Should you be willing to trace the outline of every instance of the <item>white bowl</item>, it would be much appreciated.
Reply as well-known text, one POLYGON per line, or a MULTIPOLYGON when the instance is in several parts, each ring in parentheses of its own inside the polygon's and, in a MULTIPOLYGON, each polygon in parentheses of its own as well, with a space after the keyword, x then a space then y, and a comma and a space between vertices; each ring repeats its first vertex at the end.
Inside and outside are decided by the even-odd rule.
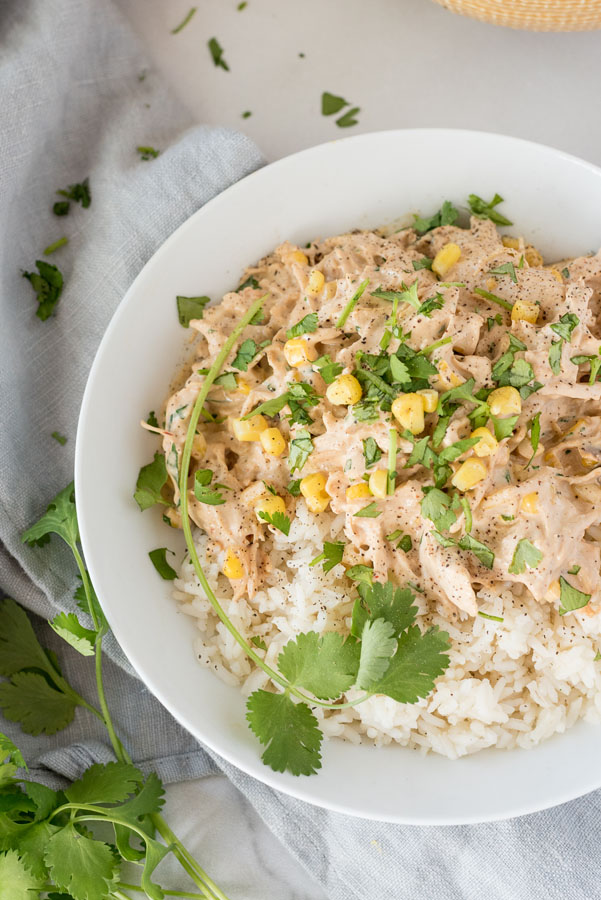
POLYGON ((598 763, 601 728, 583 723, 529 751, 486 751, 455 761, 394 746, 378 749, 333 740, 325 743, 321 773, 306 778, 275 773, 260 761, 261 748, 246 725, 244 701, 238 690, 227 686, 197 664, 192 646, 195 624, 175 609, 168 582, 161 581, 148 560, 148 550, 167 544, 182 551, 178 533, 166 531, 157 510, 141 513, 132 498, 138 470, 151 459, 157 443, 137 424, 151 409, 160 407, 188 334, 177 324, 175 294, 220 296, 237 284, 243 269, 286 239, 296 242, 387 223, 410 211, 434 212, 445 198, 463 205, 470 191, 489 199, 497 191, 507 200, 502 209, 549 258, 587 253, 601 246, 601 170, 565 153, 513 138, 484 133, 447 130, 403 130, 364 135, 319 146, 276 162, 237 183, 197 212, 170 237, 142 270, 116 312, 93 363, 82 406, 76 447, 76 496, 84 551, 97 592, 117 639, 147 686, 192 734, 227 760, 270 786, 312 803, 354 815, 400 823, 451 824, 494 820, 543 809, 601 787, 601 768, 598 763))

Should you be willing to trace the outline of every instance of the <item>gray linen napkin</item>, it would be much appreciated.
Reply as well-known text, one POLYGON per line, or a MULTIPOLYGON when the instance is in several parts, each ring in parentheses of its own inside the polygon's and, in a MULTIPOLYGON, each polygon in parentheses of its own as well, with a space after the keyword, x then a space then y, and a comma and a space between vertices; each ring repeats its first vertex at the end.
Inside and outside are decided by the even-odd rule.
MULTIPOLYGON (((109 3, 86 0, 4 0, 0 6, 0 226, 2 235, 0 277, 0 422, 0 583, 5 591, 42 618, 50 618, 58 609, 74 609, 75 570, 69 553, 58 540, 34 551, 21 544, 19 533, 42 513, 50 498, 72 478, 74 436, 81 397, 91 361, 107 323, 133 278, 163 240, 200 205, 263 162, 259 152, 245 137, 222 129, 189 128, 188 117, 149 69, 129 29, 109 3), (36 318, 34 294, 19 270, 31 270, 43 247, 67 233, 70 243, 53 258, 65 275, 66 286, 56 317, 43 323, 36 318), (89 210, 73 205, 67 219, 52 216, 53 190, 89 176, 93 200, 89 210), (162 151, 157 160, 140 161, 135 146, 150 144, 162 151), (69 437, 63 448, 50 437, 53 430, 69 437)), ((249 799, 272 830, 326 888, 332 900, 420 898, 475 900, 489 896, 503 900, 587 900, 601 895, 596 882, 601 801, 599 793, 556 809, 505 823, 457 828, 415 828, 366 822, 321 810, 275 792, 203 750, 141 685, 113 638, 107 645, 106 685, 118 730, 142 769, 154 768, 167 783, 222 770, 249 799)), ((0 725, 23 749, 36 775, 51 783, 78 776, 90 763, 112 758, 104 733, 92 717, 78 714, 72 726, 52 738, 30 738, 1 718, 0 725)), ((40 617, 35 624, 46 645, 59 650, 68 679, 85 695, 94 691, 90 662, 68 651, 40 617)))

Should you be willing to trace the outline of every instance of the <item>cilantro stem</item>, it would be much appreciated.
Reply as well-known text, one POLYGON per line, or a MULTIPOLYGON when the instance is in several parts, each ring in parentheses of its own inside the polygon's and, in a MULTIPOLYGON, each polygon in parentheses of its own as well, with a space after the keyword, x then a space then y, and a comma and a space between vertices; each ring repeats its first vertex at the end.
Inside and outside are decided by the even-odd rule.
POLYGON ((48 246, 43 250, 43 254, 46 256, 50 255, 63 246, 68 243, 68 237, 62 237, 57 240, 48 246))
POLYGON ((183 20, 175 27, 171 30, 171 34, 175 35, 182 31, 184 27, 188 24, 196 12, 198 7, 192 7, 187 14, 183 20))
MULTIPOLYGON (((163 893, 167 896, 186 898, 191 898, 191 900, 195 900, 198 898, 204 897, 207 895, 183 891, 174 891, 163 889, 163 893)), ((118 882, 118 888, 132 891, 143 892, 143 888, 138 885, 130 884, 123 882, 118 882)))
POLYGON ((425 356, 432 352, 439 347, 445 345, 449 343, 453 340, 452 336, 448 336, 437 341, 417 352, 417 355, 423 355, 425 356))
POLYGON ((198 887, 202 888, 209 900, 229 900, 226 896, 197 862, 164 820, 160 814, 153 814, 152 820, 165 842, 170 844, 174 853, 182 866, 187 872, 198 887), (203 880, 204 884, 198 883, 198 876, 203 880), (206 894, 205 887, 211 891, 211 895, 206 894))
POLYGON ((496 304, 509 311, 513 310, 513 304, 505 300, 490 292, 480 288, 475 288, 473 292, 474 293, 496 304))
POLYGON ((395 427, 389 430, 389 446, 388 467, 387 494, 393 494, 396 486, 396 465, 397 445, 398 433, 395 427))
POLYGON ((397 398, 397 392, 379 376, 363 368, 356 370, 360 375, 365 377, 365 379, 369 381, 380 390, 393 398, 397 398))
POLYGON ((354 307, 369 284, 369 279, 365 279, 361 284, 347 305, 342 312, 336 324, 336 328, 342 329, 354 307))

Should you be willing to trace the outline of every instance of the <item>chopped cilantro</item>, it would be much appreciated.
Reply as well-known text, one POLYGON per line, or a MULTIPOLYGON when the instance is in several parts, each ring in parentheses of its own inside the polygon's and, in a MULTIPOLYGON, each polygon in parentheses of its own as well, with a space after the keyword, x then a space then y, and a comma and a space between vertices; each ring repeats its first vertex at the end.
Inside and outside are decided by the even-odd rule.
POLYGON ((48 246, 43 250, 43 254, 46 256, 53 254, 57 250, 68 243, 68 237, 62 237, 57 240, 48 246))
POLYGON ((511 564, 508 568, 509 574, 522 574, 526 571, 526 567, 533 568, 537 568, 543 557, 543 553, 536 548, 528 539, 521 539, 518 543, 514 552, 511 564))
POLYGON ((336 323, 336 328, 341 329, 343 328, 354 307, 364 292, 369 283, 369 279, 365 279, 353 295, 348 303, 345 307, 336 323))
POLYGON ((182 31, 184 27, 188 24, 194 15, 197 10, 197 7, 191 7, 185 17, 176 27, 171 30, 171 34, 175 35, 182 31))
POLYGON ((215 67, 220 67, 226 71, 229 71, 229 66, 223 56, 223 49, 216 38, 214 37, 208 41, 208 47, 215 67))
POLYGON ((70 201, 58 201, 53 204, 52 210, 54 214, 59 217, 67 215, 69 211, 70 207, 70 201))
POLYGON ((479 616, 485 619, 502 623, 505 619, 503 617, 492 615, 481 611, 477 611, 479 616))
POLYGON ((363 453, 365 460, 365 465, 366 469, 374 465, 381 459, 382 453, 375 440, 373 437, 369 437, 363 440, 363 453))
POLYGON ((329 116, 337 113, 340 111, 346 106, 351 105, 343 97, 332 94, 328 92, 323 92, 321 99, 321 113, 325 116, 329 116))
POLYGON ((318 326, 318 318, 317 313, 310 313, 305 316, 297 323, 286 330, 286 337, 289 339, 295 338, 307 333, 312 333, 316 331, 318 326))
POLYGON ((566 279, 569 279, 570 277, 570 273, 568 268, 566 267, 564 267, 561 272, 562 276, 566 279))
POLYGON ((313 444, 311 436, 309 432, 305 430, 301 430, 296 433, 295 437, 291 440, 288 461, 291 475, 297 470, 301 471, 313 449, 313 444))
POLYGON ((377 504, 374 500, 372 502, 363 507, 357 512, 354 515, 354 517, 363 517, 374 518, 380 516, 382 513, 382 511, 378 509, 377 504))
POLYGON ((432 216, 428 218, 424 218, 416 215, 414 219, 413 227, 416 232, 423 234, 435 228, 445 225, 453 225, 457 219, 459 214, 457 210, 450 201, 444 201, 441 208, 432 216))
POLYGON ((165 580, 174 580, 177 576, 177 572, 168 564, 166 557, 167 552, 174 553, 166 548, 158 548, 149 552, 149 557, 158 574, 165 580))
POLYGON ((67 437, 63 435, 57 431, 51 432, 51 437, 55 440, 63 447, 67 442, 67 437))
POLYGON ((210 298, 206 296, 189 297, 179 295, 176 297, 178 318, 180 323, 183 327, 188 328, 191 320, 196 319, 202 319, 205 306, 210 302, 210 298))
POLYGON ((356 117, 360 111, 360 107, 353 107, 336 120, 337 127, 343 128, 350 127, 358 124, 358 120, 356 117))
POLYGON ((488 569, 492 569, 494 564, 495 554, 484 544, 475 538, 470 534, 466 534, 458 541, 458 546, 463 550, 472 552, 478 559, 482 565, 488 569))
POLYGON ((420 308, 420 302, 417 294, 418 284, 416 280, 408 288, 403 282, 401 291, 385 290, 379 288, 371 292, 371 296, 381 299, 393 302, 395 301, 407 303, 417 310, 420 308))
POLYGON ((493 269, 489 270, 490 274, 497 275, 509 275, 512 281, 517 285, 518 281, 515 269, 513 262, 507 262, 493 269))
POLYGON ((142 161, 148 161, 152 159, 156 159, 160 154, 160 150, 158 150, 150 146, 137 146, 136 149, 140 156, 142 161))
POLYGON ((571 575, 577 575, 581 569, 581 565, 573 565, 568 571, 567 573, 571 575))
POLYGON ((155 452, 153 462, 141 468, 138 476, 134 498, 142 511, 143 511, 157 503, 165 505, 169 505, 167 501, 162 497, 162 489, 167 482, 167 472, 165 458, 162 453, 155 452))
POLYGON ((41 260, 36 260, 36 266, 39 272, 23 272, 23 277, 27 278, 35 291, 38 305, 35 315, 43 321, 47 320, 53 313, 60 299, 63 286, 63 275, 57 267, 41 260))
POLYGON ((477 195, 471 193, 468 197, 468 203, 472 214, 479 218, 485 219, 489 219, 499 226, 511 226, 513 223, 494 208, 503 202, 503 198, 496 192, 491 201, 486 201, 477 195))
MULTIPOLYGON (((57 190, 56 193, 64 197, 68 200, 80 203, 83 208, 88 208, 91 203, 91 195, 88 177, 81 182, 69 185, 66 189, 57 190)), ((67 203, 67 210, 64 212, 54 212, 58 215, 64 215, 70 206, 67 203)))
POLYGON ((495 324, 500 326, 503 324, 503 320, 501 314, 497 314, 493 317, 487 317, 487 327, 490 332, 495 325, 495 324))
POLYGON ((486 290, 479 288, 475 288, 473 292, 474 293, 486 299, 490 302, 494 303, 500 306, 509 311, 513 310, 513 304, 486 290))
POLYGON ((444 299, 443 295, 437 292, 435 297, 427 298, 420 306, 418 310, 418 314, 423 315, 430 318, 433 312, 438 309, 442 309, 444 305, 444 299))
POLYGON ((323 563, 323 568, 324 572, 328 572, 341 562, 343 557, 345 544, 341 541, 335 542, 324 542, 323 550, 321 554, 313 559, 309 565, 312 567, 319 563, 323 563))
POLYGON ((247 110, 241 114, 241 117, 244 119, 251 117, 252 113, 251 111, 247 110))
POLYGON ((560 576, 560 606, 559 611, 560 615, 564 615, 568 612, 576 610, 585 607, 591 599, 591 595, 580 591, 572 586, 563 576, 560 576))
POLYGON ((418 260, 412 260, 412 265, 414 270, 418 271, 422 269, 426 269, 431 270, 432 268, 433 259, 428 257, 424 257, 418 260))
POLYGON ((346 576, 353 581, 371 586, 373 583, 373 567, 362 564, 358 564, 347 569, 345 573, 346 576))
POLYGON ((272 514, 265 511, 259 510, 257 514, 261 519, 281 532, 286 536, 288 536, 290 531, 291 521, 289 517, 280 511, 277 511, 272 514))
POLYGON ((571 342, 572 332, 579 323, 579 319, 574 313, 566 313, 560 317, 559 321, 550 325, 550 328, 558 335, 559 340, 551 342, 548 357, 551 370, 556 375, 560 374, 563 344, 571 342))
POLYGON ((246 339, 241 344, 232 362, 232 366, 241 371, 247 371, 248 366, 253 360, 259 351, 257 345, 253 339, 246 339))
POLYGON ((257 636, 252 636, 250 639, 253 644, 259 649, 266 651, 268 649, 266 644, 264 640, 257 636))
POLYGON ((300 486, 301 478, 297 479, 294 479, 290 481, 286 487, 286 490, 293 496, 300 496, 300 486))
POLYGON ((530 434, 530 440, 532 448, 532 454, 525 466, 526 470, 530 466, 536 455, 540 440, 540 419, 541 413, 539 410, 530 422, 528 427, 530 434))
POLYGON ((319 373, 326 384, 331 384, 341 373, 343 368, 342 365, 337 362, 333 362, 328 355, 324 355, 313 362, 313 366, 318 369, 319 373))
POLYGON ((194 494, 197 500, 201 503, 214 506, 224 504, 226 501, 222 494, 217 490, 211 489, 210 486, 213 476, 212 470, 208 469, 200 469, 196 471, 194 481, 194 494))
MULTIPOLYGON (((240 292, 246 288, 251 287, 254 289, 258 289, 259 285, 258 281, 252 276, 250 276, 242 282, 238 287, 235 292, 240 292)), ((263 312, 260 309, 259 312, 263 312)))
POLYGON ((423 517, 431 520, 439 532, 447 530, 456 522, 456 516, 451 508, 451 499, 448 495, 438 488, 434 487, 421 487, 424 494, 421 503, 421 512, 423 517))
POLYGON ((517 415, 504 418, 492 417, 493 424, 496 440, 500 442, 504 439, 512 435, 516 425, 519 419, 519 415, 517 415))

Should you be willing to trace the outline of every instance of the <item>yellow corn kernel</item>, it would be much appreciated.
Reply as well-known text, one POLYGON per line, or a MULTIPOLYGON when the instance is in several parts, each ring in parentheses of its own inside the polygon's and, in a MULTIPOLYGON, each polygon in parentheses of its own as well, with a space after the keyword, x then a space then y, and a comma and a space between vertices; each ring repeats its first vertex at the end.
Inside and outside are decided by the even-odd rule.
POLYGON ((327 478, 326 473, 315 473, 302 478, 300 484, 300 491, 306 501, 306 505, 311 512, 317 513, 325 511, 329 504, 330 498, 325 489, 327 478))
POLYGON ((196 458, 202 458, 206 451, 207 445, 206 440, 203 434, 197 433, 194 437, 192 445, 192 456, 196 458))
POLYGON ((559 580, 554 580, 549 586, 544 596, 545 601, 552 603, 560 599, 560 592, 561 594, 560 584, 559 580))
POLYGON ((486 477, 488 470, 486 464, 477 458, 471 457, 462 463, 451 479, 452 484, 460 491, 464 492, 473 488, 486 477))
POLYGON ((269 427, 260 434, 260 441, 264 451, 268 454, 277 457, 282 455, 286 448, 286 442, 280 430, 276 427, 269 427))
POLYGON ((316 294, 320 293, 324 286, 325 278, 322 272, 314 268, 310 274, 307 287, 307 291, 312 294, 316 294))
POLYGON ((423 398, 424 410, 427 413, 435 412, 437 408, 439 396, 437 391, 433 389, 423 389, 416 392, 418 394, 423 398))
POLYGON ((444 391, 451 387, 455 387, 465 382, 464 380, 453 371, 450 368, 447 362, 444 359, 437 362, 438 376, 436 386, 442 391, 444 391))
POLYGON ((391 408, 393 414, 402 427, 408 429, 412 434, 417 435, 424 431, 425 426, 424 413, 424 398, 420 394, 414 393, 409 393, 398 396, 393 402, 391 408))
POLYGON ((288 364, 292 367, 299 367, 313 361, 317 358, 317 353, 314 348, 302 338, 293 338, 285 342, 284 349, 284 355, 288 364))
POLYGON ((554 267, 550 267, 549 270, 557 281, 563 284, 564 279, 561 273, 558 269, 554 267))
POLYGON ((493 278, 489 278, 486 283, 487 287, 488 290, 494 292, 496 288, 497 284, 496 280, 493 278))
POLYGON ((538 318, 540 308, 535 302, 519 299, 515 301, 512 309, 511 316, 512 321, 526 321, 532 324, 535 324, 538 318))
POLYGON ((432 265, 432 270, 438 275, 442 277, 457 263, 461 256, 461 249, 456 243, 450 242, 442 247, 435 256, 432 265))
POLYGON ((261 435, 268 427, 267 421, 263 415, 259 414, 248 420, 234 418, 230 419, 234 435, 238 441, 246 442, 259 441, 261 435))
POLYGON ((359 482, 350 486, 346 489, 346 499, 350 501, 365 498, 371 495, 370 487, 367 482, 363 481, 364 482, 359 482))
POLYGON ((337 281, 330 281, 325 284, 325 299, 328 300, 334 298, 337 292, 337 281))
POLYGON ((494 389, 488 397, 488 402, 491 414, 496 417, 507 417, 521 413, 522 404, 519 392, 516 388, 509 386, 494 389))
POLYGON ((230 547, 228 548, 223 567, 223 573, 229 580, 236 580, 242 578, 244 574, 242 563, 230 547))
POLYGON ((493 455, 496 451, 498 447, 498 442, 492 433, 485 427, 479 427, 472 432, 470 437, 479 439, 478 443, 473 446, 473 452, 478 457, 487 457, 493 455))
POLYGON ((537 249, 530 245, 525 248, 524 255, 525 259, 529 266, 534 267, 541 267, 544 261, 542 256, 537 249))
POLYGON ((373 495, 381 499, 385 498, 387 495, 388 479, 388 474, 386 470, 382 469, 379 469, 371 473, 369 480, 369 489, 373 495))
POLYGON ((356 377, 350 374, 341 374, 327 387, 326 394, 327 399, 334 405, 352 405, 358 402, 362 396, 362 389, 360 384, 356 377))
POLYGON ((298 263, 302 265, 308 265, 308 258, 304 252, 297 249, 290 254, 290 260, 294 262, 298 263))
POLYGON ((272 517, 276 513, 286 514, 286 508, 285 503, 282 497, 269 494, 261 495, 254 508, 258 519, 263 522, 265 521, 258 513, 265 513, 272 517))
POLYGON ((237 380, 237 388, 240 393, 244 395, 249 395, 251 388, 247 381, 241 378, 242 377, 237 377, 236 382, 237 380))
POLYGON ((533 491, 523 496, 520 503, 520 509, 525 513, 529 515, 533 515, 537 514, 539 510, 538 501, 538 491, 533 491))
POLYGON ((520 246, 520 242, 519 239, 508 235, 503 235, 502 240, 503 246, 513 249, 518 250, 520 246))

